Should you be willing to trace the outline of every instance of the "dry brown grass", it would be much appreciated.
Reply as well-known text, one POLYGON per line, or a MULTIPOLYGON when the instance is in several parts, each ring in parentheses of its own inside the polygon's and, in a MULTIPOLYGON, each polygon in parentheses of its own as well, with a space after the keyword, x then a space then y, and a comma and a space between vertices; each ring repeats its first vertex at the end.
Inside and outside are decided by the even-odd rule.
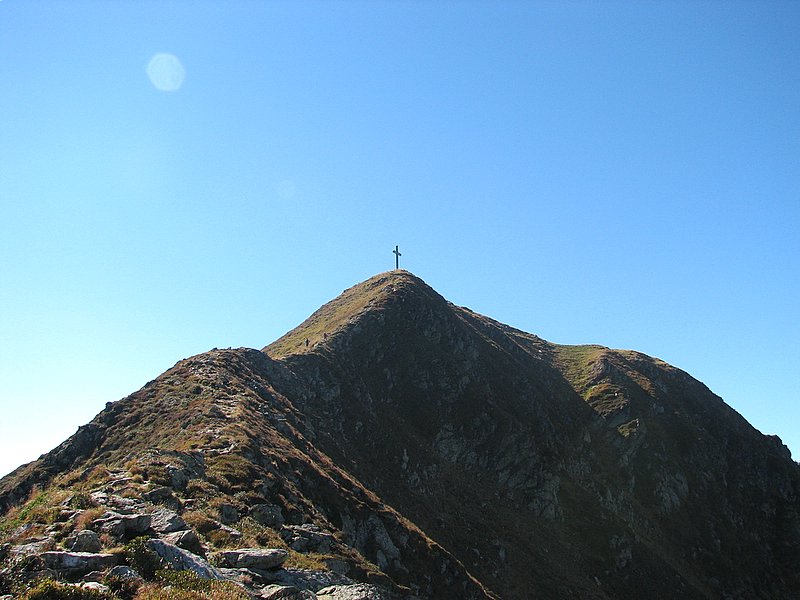
POLYGON ((134 600, 249 600, 249 595, 242 589, 232 584, 225 584, 211 585, 210 589, 202 591, 198 590, 189 590, 175 589, 174 587, 164 588, 154 584, 151 584, 141 587, 134 600))
POLYGON ((86 529, 92 529, 93 522, 101 517, 107 510, 103 507, 93 507, 85 510, 79 514, 75 521, 75 530, 80 531, 86 529))

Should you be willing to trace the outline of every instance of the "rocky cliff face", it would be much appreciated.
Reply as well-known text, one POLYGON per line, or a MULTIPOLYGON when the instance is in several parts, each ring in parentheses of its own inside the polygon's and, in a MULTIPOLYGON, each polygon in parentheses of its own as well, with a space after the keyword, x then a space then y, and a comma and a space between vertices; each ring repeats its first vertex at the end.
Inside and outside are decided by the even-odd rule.
MULTIPOLYGON (((125 399, 110 405, 59 448, 1 480, 0 494, 11 551, 36 538, 57 550, 80 525, 102 533, 104 518, 96 506, 66 517, 59 510, 31 520, 31 504, 60 501, 81 492, 140 503, 133 512, 147 515, 164 506, 185 520, 194 551, 200 556, 244 544, 285 550, 287 562, 248 583, 250 594, 317 572, 317 584, 303 580, 301 591, 322 596, 323 584, 370 584, 373 592, 430 598, 797 598, 800 594, 800 468, 777 438, 763 436, 699 382, 663 362, 638 353, 595 346, 559 346, 451 304, 409 272, 381 274, 346 291, 264 350, 217 350, 188 359, 125 399), (83 515, 93 508, 101 524, 83 515)), ((119 526, 103 540, 106 545, 124 542, 134 534, 119 526)), ((168 534, 147 527, 142 531, 156 541, 168 534)))

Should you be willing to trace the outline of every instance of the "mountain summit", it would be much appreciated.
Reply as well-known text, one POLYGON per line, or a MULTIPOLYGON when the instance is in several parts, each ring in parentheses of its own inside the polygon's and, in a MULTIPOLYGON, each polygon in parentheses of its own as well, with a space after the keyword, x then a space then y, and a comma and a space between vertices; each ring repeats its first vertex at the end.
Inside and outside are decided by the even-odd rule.
POLYGON ((635 599, 797 598, 800 594, 800 468, 778 438, 762 435, 701 383, 679 369, 640 353, 593 346, 559 346, 452 304, 411 273, 399 270, 378 275, 349 289, 264 349, 215 350, 182 361, 140 390, 106 408, 57 448, 0 481, 5 580, 29 579, 36 574, 71 580, 85 579, 88 567, 63 567, 81 537, 91 539, 94 553, 112 562, 136 566, 135 553, 107 552, 140 536, 159 561, 212 578, 238 581, 251 597, 274 598, 635 599), (281 557, 268 566, 252 557, 270 554, 281 557), (181 559, 167 559, 166 546, 180 553, 181 559), (174 526, 157 525, 167 513, 174 526))

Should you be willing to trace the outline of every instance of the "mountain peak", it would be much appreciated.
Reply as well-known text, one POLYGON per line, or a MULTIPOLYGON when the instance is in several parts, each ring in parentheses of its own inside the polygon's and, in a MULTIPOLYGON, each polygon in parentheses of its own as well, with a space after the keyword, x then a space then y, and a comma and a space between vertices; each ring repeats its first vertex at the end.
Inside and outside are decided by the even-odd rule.
POLYGON ((323 305, 313 313, 302 323, 266 347, 264 351, 274 358, 281 358, 293 354, 302 354, 313 350, 344 331, 348 326, 357 322, 366 311, 383 310, 397 301, 409 297, 440 304, 446 304, 445 300, 420 278, 406 270, 398 269, 378 274, 343 291, 339 296, 323 305))

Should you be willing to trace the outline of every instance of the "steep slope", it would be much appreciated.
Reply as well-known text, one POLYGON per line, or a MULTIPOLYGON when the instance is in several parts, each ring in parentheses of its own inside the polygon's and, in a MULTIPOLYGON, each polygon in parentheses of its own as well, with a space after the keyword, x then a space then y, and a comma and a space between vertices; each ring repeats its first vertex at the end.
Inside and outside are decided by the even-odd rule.
MULTIPOLYGON (((264 350, 217 350, 185 360, 126 399, 111 404, 63 445, 0 481, 0 507, 10 508, 38 488, 29 505, 46 494, 85 489, 152 499, 157 486, 168 486, 167 502, 203 521, 201 536, 208 549, 240 544, 220 523, 222 512, 236 511, 230 523, 253 544, 265 546, 298 533, 297 526, 312 526, 333 536, 322 552, 289 547, 296 565, 312 564, 401 593, 434 598, 641 598, 796 598, 800 593, 800 469, 777 438, 763 436, 699 382, 663 362, 638 353, 601 347, 556 345, 451 304, 411 273, 393 270, 353 286, 264 350)), ((5 522, 19 525, 27 508, 11 510, 5 522)), ((45 534, 47 523, 28 522, 28 533, 45 534)))
MULTIPOLYGON (((327 570, 332 566, 355 579, 380 584, 389 589, 410 592, 406 585, 428 597, 441 589, 451 590, 452 597, 479 598, 490 597, 457 560, 313 446, 313 430, 303 425, 304 416, 267 381, 292 376, 258 350, 217 350, 184 360, 136 393, 108 407, 59 448, 5 478, 0 486, 0 500, 8 505, 38 484, 54 499, 62 496, 56 490, 98 491, 123 497, 140 497, 181 510, 203 511, 203 518, 194 517, 209 549, 238 546, 242 530, 267 525, 276 531, 256 530, 251 544, 274 544, 291 526, 314 525, 327 537, 336 534, 321 556, 318 552, 308 562, 297 556, 293 564, 327 570), (210 520, 223 518, 216 513, 223 504, 239 515, 233 532, 210 520), (427 574, 419 584, 409 575, 419 571, 427 574)), ((56 542, 74 532, 55 528, 56 542)), ((38 536, 47 531, 40 527, 32 531, 38 536)))
POLYGON ((265 350, 306 378, 311 395, 301 406, 317 429, 329 432, 317 442, 391 504, 454 552, 477 577, 505 597, 529 597, 534 593, 598 597, 638 597, 642 589, 659 592, 659 597, 718 597, 721 592, 747 596, 756 590, 774 597, 796 588, 798 527, 798 468, 778 439, 763 437, 703 385, 681 371, 645 355, 595 346, 560 347, 450 304, 409 273, 391 273, 355 287, 265 350), (309 324, 322 331, 331 323, 328 341, 306 353, 286 355, 286 340, 305 339, 309 324), (369 297, 370 308, 353 316, 350 309, 358 298, 369 297), (348 314, 348 327, 340 327, 342 313, 348 314))

